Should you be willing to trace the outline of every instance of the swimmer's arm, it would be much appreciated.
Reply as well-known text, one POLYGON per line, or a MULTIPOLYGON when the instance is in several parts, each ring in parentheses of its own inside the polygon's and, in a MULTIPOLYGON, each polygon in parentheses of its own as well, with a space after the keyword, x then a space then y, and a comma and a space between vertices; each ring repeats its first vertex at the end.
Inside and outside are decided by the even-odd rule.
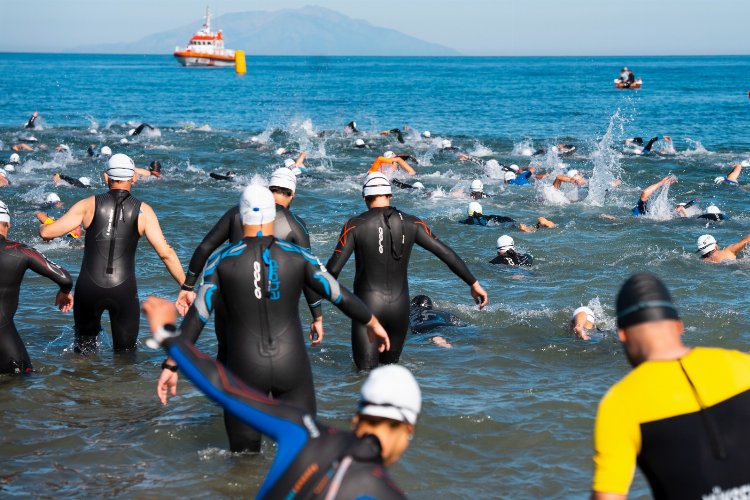
POLYGON ((354 245, 355 241, 353 233, 357 226, 352 223, 350 219, 343 227, 339 237, 337 245, 333 253, 325 267, 332 276, 337 278, 354 250, 354 245))
MULTIPOLYGON (((167 242, 162 231, 157 217, 152 208, 147 203, 141 203, 141 210, 144 222, 144 226, 143 233, 156 252, 164 263, 167 269, 180 287, 185 282, 185 275, 180 262, 173 248, 167 242)), ((139 227, 141 218, 139 216, 139 227)))
POLYGON ((573 179, 567 176, 562 175, 558 175, 553 183, 553 187, 559 189, 561 185, 563 182, 572 183, 573 179))
MULTIPOLYGON (((309 287, 305 286, 303 292, 311 314, 314 320, 322 319, 322 297, 309 287)), ((312 254, 309 236, 307 229, 303 221, 298 219, 299 224, 299 228, 294 228, 296 244, 304 248, 312 254)))
POLYGON ((316 266, 306 260, 305 284, 334 304, 338 308, 351 319, 363 324, 367 324, 373 316, 368 307, 357 297, 344 287, 340 285, 336 279, 327 271, 321 266, 316 266))
POLYGON ((195 250, 190 260, 187 276, 184 284, 188 287, 194 287, 209 257, 219 246, 230 238, 231 224, 236 208, 227 211, 215 225, 206 235, 195 250))
POLYGON ((396 157, 397 158, 393 158, 394 162, 396 163, 405 171, 410 175, 415 175, 416 171, 404 160, 400 158, 396 157))
POLYGON ((39 234, 43 239, 48 240, 62 236, 76 229, 79 225, 83 224, 87 214, 93 212, 94 197, 89 197, 76 203, 67 213, 57 220, 50 224, 42 224, 39 228, 39 234))
POLYGON ((415 223, 417 224, 416 237, 415 241, 418 245, 432 253, 445 263, 457 276, 470 286, 478 281, 469 270, 464 261, 448 246, 439 240, 434 236, 429 228, 423 221, 416 219, 415 223))
POLYGON ((137 167, 136 166, 135 171, 139 176, 143 177, 147 177, 151 176, 151 175, 150 171, 142 168, 137 167))
POLYGON ((729 245, 725 248, 728 251, 732 252, 735 256, 743 250, 750 242, 750 236, 746 236, 745 238, 736 243, 729 245))
POLYGON ((295 166, 300 167, 304 166, 304 162, 307 154, 306 152, 302 152, 298 157, 295 162, 295 166))
POLYGON ((60 178, 61 179, 71 185, 75 187, 83 188, 87 188, 88 187, 79 180, 64 174, 58 174, 60 178))
POLYGON ((34 272, 51 280, 59 286, 61 292, 67 293, 71 291, 73 283, 72 279, 67 270, 60 266, 49 260, 42 254, 36 250, 30 247, 25 247, 23 251, 27 258, 27 267, 34 272))

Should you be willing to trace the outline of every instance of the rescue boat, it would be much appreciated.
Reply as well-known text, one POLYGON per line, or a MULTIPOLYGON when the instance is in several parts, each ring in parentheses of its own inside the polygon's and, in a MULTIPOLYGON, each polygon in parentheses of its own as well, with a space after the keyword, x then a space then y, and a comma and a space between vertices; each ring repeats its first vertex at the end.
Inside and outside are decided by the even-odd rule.
POLYGON ((642 80, 638 79, 631 83, 629 85, 623 82, 619 78, 614 80, 614 84, 616 89, 640 89, 642 86, 642 80))
POLYGON ((175 51, 173 55, 181 65, 188 67, 230 67, 235 65, 235 55, 233 50, 227 49, 224 46, 223 32, 220 30, 215 33, 211 31, 211 17, 210 10, 207 6, 206 11, 205 21, 200 30, 195 33, 190 39, 186 48, 176 47, 175 51))

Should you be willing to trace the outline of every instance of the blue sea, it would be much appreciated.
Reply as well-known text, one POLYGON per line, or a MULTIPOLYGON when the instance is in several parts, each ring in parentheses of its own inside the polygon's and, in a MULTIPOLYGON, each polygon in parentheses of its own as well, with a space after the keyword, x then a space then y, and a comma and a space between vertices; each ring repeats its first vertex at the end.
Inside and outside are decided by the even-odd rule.
MULTIPOLYGON (((750 154, 750 57, 381 58, 365 57, 248 57, 248 74, 239 77, 230 70, 182 68, 169 56, 0 54, 0 159, 5 160, 19 141, 32 145, 0 197, 12 210, 11 238, 31 244, 77 276, 83 245, 73 240, 40 241, 34 216, 48 193, 56 192, 67 205, 105 188, 100 179, 103 163, 85 155, 90 144, 131 155, 139 167, 160 159, 165 177, 137 182, 133 193, 154 207, 165 234, 185 266, 201 238, 253 180, 267 179, 286 157, 276 154, 278 148, 307 152, 307 175, 301 178, 292 210, 308 223, 314 254, 327 261, 346 219, 365 210, 360 185, 374 157, 389 149, 418 158, 417 177, 428 193, 395 192, 393 205, 419 216, 463 257, 490 295, 490 305, 481 312, 472 303, 468 288, 432 255, 418 249, 411 258, 410 293, 425 294, 468 324, 410 336, 401 359, 421 383, 425 402, 414 442, 392 474, 411 498, 580 498, 589 494, 592 469, 592 432, 598 400, 630 369, 615 334, 614 298, 620 284, 633 272, 650 271, 662 277, 672 291, 686 326, 685 343, 750 351, 750 260, 743 256, 734 264, 706 265, 695 254, 696 238, 708 232, 724 247, 749 233, 747 172, 742 173, 739 189, 713 183, 750 154), (482 200, 484 213, 504 215, 532 225, 542 215, 558 226, 528 234, 507 226, 470 227, 457 223, 466 216, 469 183, 480 178, 492 197, 482 200), (519 250, 535 256, 532 268, 512 269, 489 265, 499 235, 511 234, 519 250), (503 186, 499 164, 515 163, 552 174, 527 187, 503 186), (594 309, 599 328, 589 341, 576 340, 567 329, 572 311, 582 304, 594 309), (671 173, 679 182, 656 193, 646 217, 630 216, 642 189, 671 173), (664 136, 650 157, 623 153, 624 138, 664 136), (553 190, 550 179, 573 167, 590 180, 584 189, 553 190), (94 178, 95 190, 55 186, 50 176, 57 172, 94 178), (644 82, 641 90, 614 90, 613 82, 625 64, 644 82), (471 155, 490 161, 484 168, 439 151, 444 138, 471 155), (354 119, 371 149, 356 149, 342 127, 354 119), (713 203, 729 217, 717 223, 694 218, 713 203), (698 199, 688 218, 676 217, 673 204, 698 199), (550 147, 560 143, 577 145, 574 155, 559 157, 550 147), (235 183, 214 181, 209 172, 237 172, 235 183), (27 131, 22 128, 32 111, 40 112, 39 129, 27 131), (406 130, 404 144, 379 132, 397 127, 406 130), (156 128, 134 138, 126 133, 143 121, 156 128), (453 347, 439 347, 430 338, 442 335, 453 347), (54 152, 61 143, 71 151, 54 152)), ((163 354, 145 347, 148 330, 144 318, 136 358, 113 355, 107 326, 97 354, 82 356, 72 352, 72 316, 59 313, 53 305, 55 286, 29 273, 24 283, 16 323, 37 371, 25 377, 0 376, 0 424, 3 430, 1 489, 2 496, 169 497, 217 498, 253 496, 264 478, 276 449, 269 441, 260 455, 229 454, 219 409, 184 380, 166 408, 154 396, 163 354)), ((351 362, 348 319, 327 304, 325 343, 310 351, 321 419, 347 428, 362 379, 351 362)), ((141 242, 138 258, 139 295, 175 297, 178 289, 147 242, 141 242)), ((647 482, 636 472, 632 497, 649 496, 647 482)), ((197 344, 208 352, 216 352, 210 324, 197 344)), ((354 272, 350 261, 340 280, 350 288, 354 272)))

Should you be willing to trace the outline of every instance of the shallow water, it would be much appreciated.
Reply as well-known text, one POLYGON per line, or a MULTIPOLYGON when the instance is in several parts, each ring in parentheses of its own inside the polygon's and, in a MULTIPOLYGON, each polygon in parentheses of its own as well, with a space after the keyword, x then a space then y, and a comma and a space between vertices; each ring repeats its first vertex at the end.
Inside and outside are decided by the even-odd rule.
MULTIPOLYGON (((749 158, 747 81, 750 57, 634 58, 625 62, 645 81, 641 92, 614 91, 611 82, 624 62, 617 58, 250 58, 248 76, 237 77, 229 71, 183 69, 166 57, 22 55, 0 53, 0 157, 6 157, 31 111, 40 110, 43 129, 32 132, 41 144, 69 144, 72 157, 41 151, 21 154, 24 162, 0 196, 13 210, 11 237, 32 244, 77 275, 81 257, 80 243, 39 241, 33 212, 53 189, 68 206, 85 194, 76 188, 54 188, 49 177, 56 171, 96 178, 103 165, 84 156, 89 143, 132 155, 139 167, 159 158, 166 177, 137 184, 134 194, 155 207, 166 235, 185 264, 206 230, 238 199, 242 184, 211 181, 207 172, 235 170, 244 183, 257 174, 265 178, 284 160, 273 152, 279 147, 309 150, 309 176, 300 181, 293 209, 308 222, 315 253, 327 260, 345 219, 364 210, 360 195, 362 176, 375 154, 389 148, 420 157, 419 180, 436 193, 426 198, 398 191, 393 204, 424 219, 467 263, 489 292, 491 304, 482 313, 473 306, 467 288, 439 261, 421 250, 412 255, 411 294, 423 293, 470 325, 440 330, 453 349, 435 347, 426 335, 411 336, 401 359, 422 384, 425 402, 414 444, 393 471, 400 485, 414 498, 583 497, 590 487, 592 426, 597 403, 607 388, 629 370, 614 333, 613 300, 619 284, 632 272, 649 270, 665 278, 687 324, 687 343, 749 350, 748 319, 750 266, 745 258, 731 265, 706 266, 693 254, 696 237, 709 231, 723 244, 739 240, 747 232, 747 190, 714 186, 713 177, 727 174, 730 163, 749 158), (545 190, 545 180, 535 186, 502 188, 496 174, 436 151, 443 136, 464 149, 506 163, 528 164, 521 150, 564 142, 578 145, 577 154, 562 161, 594 177, 588 190, 564 199, 545 190), (708 227, 694 219, 673 219, 668 207, 640 219, 628 217, 641 189, 672 172, 680 179, 661 198, 668 203, 698 198, 700 208, 715 202, 731 219, 708 227), (560 224, 557 229, 526 234, 508 228, 459 226, 469 200, 458 192, 475 178, 481 178, 494 197, 483 201, 484 212, 508 215, 528 224, 541 214, 560 224), (676 154, 643 158, 619 154, 623 137, 671 134, 676 154), (511 233, 519 249, 535 256, 532 270, 504 269, 489 265, 497 236, 511 233), (575 340, 565 331, 569 315, 580 304, 592 306, 604 326, 589 343, 575 340), (405 124, 432 132, 435 144, 409 137, 405 146, 376 132, 405 124), (317 132, 340 129, 354 118, 374 150, 356 151, 340 132, 319 138, 317 132), (160 129, 122 146, 119 139, 142 120, 160 129), (603 212, 621 217, 614 222, 598 218, 603 212), (623 185, 605 193, 614 177, 623 185)), ((30 273, 25 280, 16 322, 38 372, 26 377, 0 377, 0 424, 4 430, 0 491, 5 495, 149 496, 236 497, 257 491, 272 458, 271 442, 260 457, 228 454, 219 409, 186 382, 166 409, 158 405, 153 389, 163 355, 141 345, 135 359, 113 355, 105 334, 99 353, 84 357, 71 353, 72 319, 53 310, 54 286, 30 273)), ((351 363, 348 321, 337 311, 326 305, 326 343, 311 353, 321 419, 347 426, 361 379, 351 363)), ((147 243, 141 243, 138 260, 140 294, 176 295, 175 286, 147 243)), ((210 353, 216 348, 211 326, 198 343, 210 353)), ((637 475, 633 497, 648 495, 646 483, 637 475)), ((534 158, 549 170, 556 168, 558 158, 534 158)), ((341 277, 350 286, 352 262, 341 277)), ((142 321, 141 342, 148 336, 142 321)))

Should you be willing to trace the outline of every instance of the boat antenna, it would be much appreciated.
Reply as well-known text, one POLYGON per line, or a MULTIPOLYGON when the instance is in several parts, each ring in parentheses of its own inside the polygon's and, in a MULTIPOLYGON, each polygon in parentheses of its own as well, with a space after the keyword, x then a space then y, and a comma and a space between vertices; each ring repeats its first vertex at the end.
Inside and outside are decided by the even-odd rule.
POLYGON ((207 4, 206 10, 206 14, 205 18, 206 20, 204 26, 205 29, 210 32, 211 27, 210 26, 210 22, 211 18, 210 13, 210 8, 207 4))

